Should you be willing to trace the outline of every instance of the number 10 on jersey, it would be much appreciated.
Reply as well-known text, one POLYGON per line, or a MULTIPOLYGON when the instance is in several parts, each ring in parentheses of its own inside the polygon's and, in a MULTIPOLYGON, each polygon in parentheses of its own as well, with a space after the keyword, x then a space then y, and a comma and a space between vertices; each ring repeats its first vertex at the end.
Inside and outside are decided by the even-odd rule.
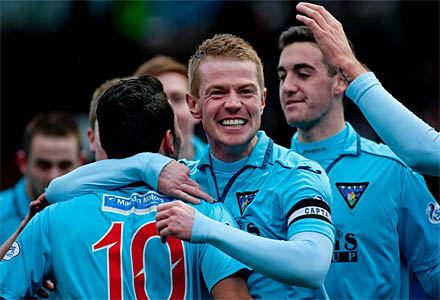
MULTIPOLYGON (((93 252, 107 249, 107 267, 108 289, 109 299, 123 299, 123 293, 122 288, 123 284, 122 261, 122 255, 124 248, 122 244, 123 236, 123 222, 112 222, 111 226, 101 239, 92 246, 93 252)), ((146 246, 149 240, 155 237, 158 238, 155 222, 150 222, 141 226, 132 237, 130 245, 130 251, 133 279, 132 285, 137 299, 149 299, 145 286, 145 272, 144 259, 146 246)), ((167 242, 169 250, 170 261, 171 290, 169 299, 181 299, 185 298, 186 287, 185 264, 184 250, 182 241, 168 236, 167 242)))

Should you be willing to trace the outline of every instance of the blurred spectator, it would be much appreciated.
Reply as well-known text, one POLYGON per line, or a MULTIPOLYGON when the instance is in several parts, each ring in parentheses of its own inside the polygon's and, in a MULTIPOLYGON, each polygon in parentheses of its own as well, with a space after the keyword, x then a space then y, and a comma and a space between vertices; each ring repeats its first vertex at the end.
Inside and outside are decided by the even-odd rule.
POLYGON ((81 152, 78 128, 75 119, 69 114, 62 112, 51 112, 37 115, 30 121, 25 130, 24 137, 24 149, 17 151, 16 158, 18 167, 23 176, 15 186, 0 193, 0 222, 1 226, 0 235, 0 245, 12 234, 13 234, 28 213, 30 203, 42 194, 52 179, 65 174, 82 164, 85 159, 85 155, 81 152))
POLYGON ((202 155, 208 144, 203 143, 194 133, 195 126, 199 121, 192 117, 186 102, 185 95, 188 91, 188 86, 187 67, 183 64, 172 58, 164 55, 159 55, 147 61, 137 68, 134 74, 136 76, 147 74, 157 77, 163 85, 164 90, 170 102, 177 117, 178 122, 182 135, 182 141, 179 159, 185 158, 189 160, 198 160, 202 155))

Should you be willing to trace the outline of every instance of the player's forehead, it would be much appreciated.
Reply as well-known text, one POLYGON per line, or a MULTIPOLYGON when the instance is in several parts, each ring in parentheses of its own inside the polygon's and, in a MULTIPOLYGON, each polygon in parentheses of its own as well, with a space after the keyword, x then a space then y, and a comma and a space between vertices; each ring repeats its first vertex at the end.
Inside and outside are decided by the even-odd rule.
POLYGON ((200 81, 200 88, 204 90, 218 86, 240 86, 251 85, 258 86, 258 76, 257 67, 255 63, 249 60, 243 60, 226 57, 217 57, 215 58, 209 57, 200 64, 199 71, 201 80, 200 81))
POLYGON ((36 134, 32 140, 30 149, 29 156, 35 158, 43 158, 47 160, 57 159, 70 157, 74 157, 79 155, 79 141, 77 137, 73 134, 65 136, 50 136, 42 134, 36 134))
POLYGON ((165 92, 167 94, 172 91, 179 90, 188 90, 188 80, 186 76, 177 72, 167 72, 159 75, 157 77, 162 84, 165 92))
POLYGON ((296 66, 311 66, 316 68, 320 67, 324 67, 323 57, 322 53, 315 43, 309 42, 296 42, 288 45, 283 49, 280 56, 279 63, 277 69, 279 71, 286 71, 292 69, 296 66))

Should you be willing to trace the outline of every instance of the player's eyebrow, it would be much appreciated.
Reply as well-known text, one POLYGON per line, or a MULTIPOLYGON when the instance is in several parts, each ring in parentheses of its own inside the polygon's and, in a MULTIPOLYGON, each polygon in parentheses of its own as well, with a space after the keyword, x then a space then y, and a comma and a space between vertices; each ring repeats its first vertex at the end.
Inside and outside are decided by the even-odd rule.
POLYGON ((305 68, 309 69, 316 70, 312 65, 305 63, 300 63, 302 64, 298 64, 294 65, 293 70, 296 71, 300 69, 305 69, 305 68))
MULTIPOLYGON (((298 70, 307 68, 308 69, 317 70, 312 65, 305 63, 299 63, 301 64, 296 64, 293 66, 293 70, 296 71, 298 70)), ((286 72, 286 69, 282 66, 278 66, 277 68, 277 72, 286 72)))

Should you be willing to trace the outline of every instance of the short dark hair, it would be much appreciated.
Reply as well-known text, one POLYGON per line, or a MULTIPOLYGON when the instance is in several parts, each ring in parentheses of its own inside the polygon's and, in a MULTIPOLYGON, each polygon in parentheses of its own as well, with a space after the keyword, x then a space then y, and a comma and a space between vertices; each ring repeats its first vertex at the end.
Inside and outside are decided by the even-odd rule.
POLYGON ((99 98, 104 94, 106 90, 107 90, 118 82, 123 79, 127 79, 128 77, 126 78, 116 78, 108 80, 101 84, 93 93, 91 103, 90 101, 89 118, 90 126, 92 130, 95 130, 96 113, 96 109, 99 98))
POLYGON ((78 143, 78 154, 79 156, 81 146, 78 125, 76 121, 72 115, 68 113, 60 111, 49 112, 41 113, 35 116, 27 125, 25 129, 24 136, 23 145, 26 157, 29 157, 31 145, 34 137, 38 134, 51 137, 65 137, 74 136, 78 143))
POLYGON ((96 112, 98 122, 101 145, 106 152, 109 158, 122 158, 134 155, 141 152, 158 152, 160 148, 162 139, 165 135, 167 130, 170 130, 175 137, 174 124, 174 113, 161 84, 159 80, 149 75, 143 75, 138 78, 122 80, 107 90, 99 99, 96 112))
MULTIPOLYGON (((279 50, 281 51, 287 46, 293 43, 298 42, 310 42, 316 44, 316 40, 314 36, 313 32, 310 27, 306 26, 291 26, 286 30, 282 32, 279 38, 278 43, 279 50)), ((329 75, 332 76, 338 72, 324 60, 324 62, 328 67, 329 71, 329 75)), ((352 43, 348 40, 349 45, 353 53, 355 54, 352 43)))

